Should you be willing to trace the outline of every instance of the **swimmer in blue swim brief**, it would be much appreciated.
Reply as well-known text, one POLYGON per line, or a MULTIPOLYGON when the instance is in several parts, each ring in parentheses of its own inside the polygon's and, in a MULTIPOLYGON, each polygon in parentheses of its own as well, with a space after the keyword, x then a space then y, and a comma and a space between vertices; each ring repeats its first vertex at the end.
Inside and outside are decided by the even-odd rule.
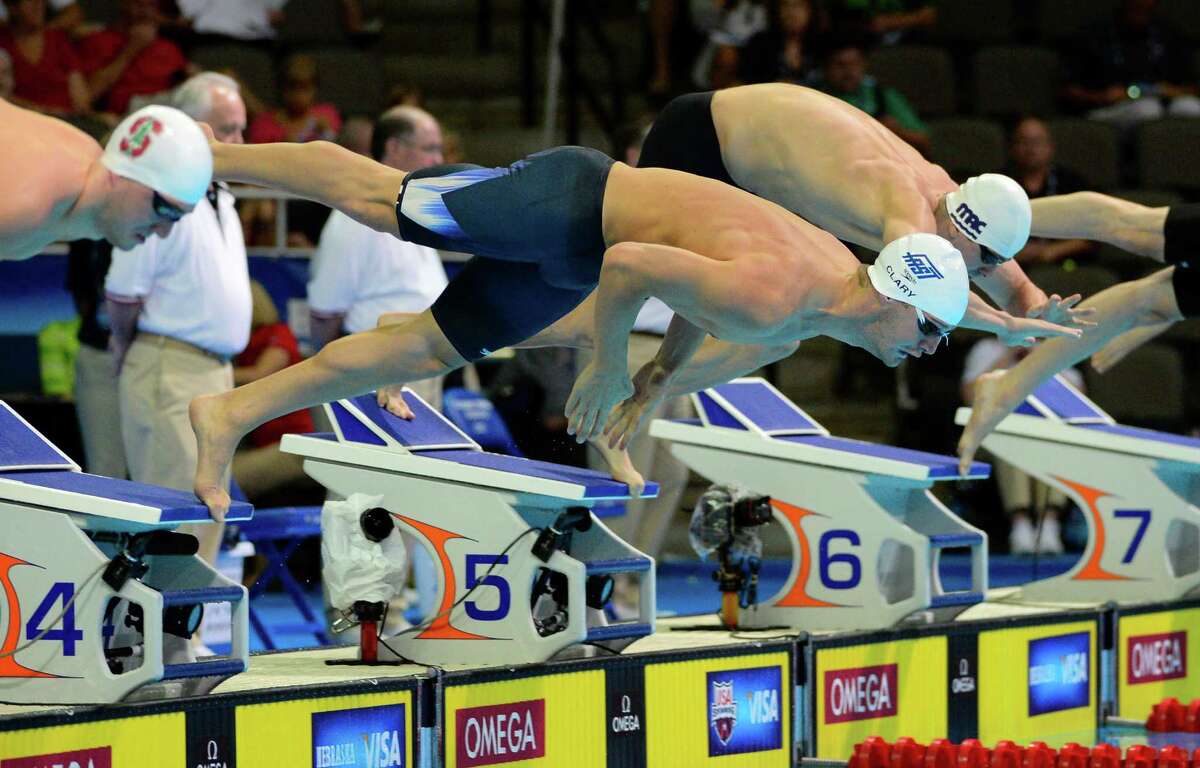
MULTIPOLYGON (((214 145, 214 177, 278 188, 332 206, 370 227, 422 244, 476 254, 431 309, 409 321, 338 339, 308 360, 220 396, 194 400, 190 411, 200 453, 194 488, 216 518, 223 515, 229 497, 218 481, 239 439, 254 426, 284 413, 377 389, 388 384, 442 375, 503 346, 521 342, 568 313, 595 289, 594 358, 575 383, 568 414, 571 429, 581 440, 601 433, 614 406, 634 392, 626 365, 628 337, 639 309, 651 295, 663 300, 676 314, 660 352, 663 380, 681 386, 690 359, 708 335, 729 343, 781 348, 823 334, 868 350, 890 365, 935 351, 942 337, 960 322, 967 306, 968 286, 962 255, 948 241, 931 234, 908 235, 888 244, 870 270, 832 236, 774 204, 723 183, 668 169, 634 169, 591 150, 568 146, 539 153, 504 169, 445 165, 407 174, 326 142, 306 144, 214 145)), ((723 375, 738 373, 709 360, 710 367, 689 379, 693 384, 719 368, 723 375)), ((636 485, 641 478, 616 467, 613 476, 636 485)))

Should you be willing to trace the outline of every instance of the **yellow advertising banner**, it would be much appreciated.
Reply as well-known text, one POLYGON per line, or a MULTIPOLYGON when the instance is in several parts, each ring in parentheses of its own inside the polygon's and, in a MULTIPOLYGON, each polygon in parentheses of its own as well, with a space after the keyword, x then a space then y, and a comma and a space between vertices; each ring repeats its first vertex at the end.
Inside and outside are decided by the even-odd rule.
POLYGON ((988 630, 980 633, 978 641, 979 739, 987 746, 1006 738, 1021 744, 1041 739, 1054 748, 1069 742, 1094 739, 1097 722, 1098 657, 1095 621, 1078 622, 988 630))
POLYGON ((1193 664, 1200 661, 1200 607, 1129 615, 1119 614, 1118 625, 1117 669, 1118 716, 1142 721, 1149 715, 1153 705, 1168 697, 1177 697, 1186 704, 1200 692, 1200 676, 1193 664))
POLYGON ((0 732, 0 768, 42 768, 46 766, 75 764, 86 767, 107 768, 148 765, 148 756, 153 756, 155 765, 185 766, 185 714, 169 713, 15 731, 0 732))
POLYGON ((238 766, 299 766, 317 768, 352 765, 370 765, 376 768, 406 768, 413 766, 414 744, 420 735, 413 732, 415 697, 411 690, 282 701, 238 706, 236 712, 236 739, 238 766))
POLYGON ((606 732, 605 672, 601 669, 534 676, 482 683, 446 685, 444 689, 443 720, 444 745, 443 764, 448 768, 469 768, 486 765, 525 766, 571 766, 575 768, 603 768, 606 764, 606 732))
POLYGON ((922 742, 945 737, 948 731, 947 714, 948 681, 947 640, 944 635, 857 645, 816 649, 815 678, 809 683, 815 687, 816 758, 846 760, 851 756, 853 745, 871 736, 880 736, 890 741, 906 735, 922 742))
POLYGON ((792 746, 791 695, 793 686, 789 653, 781 652, 708 658, 648 664, 645 669, 647 764, 655 768, 690 768, 703 765, 754 766, 790 766, 792 746))

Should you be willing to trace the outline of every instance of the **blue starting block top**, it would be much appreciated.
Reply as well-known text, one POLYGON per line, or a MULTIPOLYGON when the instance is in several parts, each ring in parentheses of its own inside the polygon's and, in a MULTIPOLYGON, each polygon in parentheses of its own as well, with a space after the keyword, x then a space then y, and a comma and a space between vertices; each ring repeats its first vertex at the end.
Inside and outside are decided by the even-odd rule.
POLYGON ((7 403, 0 401, 0 473, 19 470, 42 469, 53 469, 77 471, 81 468, 41 434, 10 407, 7 403))
MULTIPOLYGON (((328 404, 335 430, 333 435, 308 435, 323 441, 397 449, 423 459, 431 459, 465 468, 503 473, 532 479, 559 482, 579 486, 584 499, 616 499, 629 497, 628 486, 601 472, 485 451, 443 415, 423 401, 415 392, 405 389, 402 394, 415 415, 412 420, 401 419, 381 408, 372 394, 328 404)), ((648 482, 640 498, 652 498, 658 494, 658 483, 648 482)), ((487 485, 489 478, 481 474, 473 483, 487 485)))
POLYGON ((1102 409, 1073 386, 1060 374, 1047 381, 1039 387, 1016 409, 1016 413, 1038 417, 1073 425, 1098 424, 1115 424, 1114 420, 1102 409))
MULTIPOLYGON (((166 526, 211 520, 208 510, 193 494, 151 485, 84 473, 64 454, 5 403, 0 402, 0 499, 33 504, 61 511, 81 513, 98 518, 107 518, 135 525, 166 526)), ((252 506, 244 502, 233 502, 226 517, 233 522, 252 518, 252 506)))
MULTIPOLYGON (((1148 457, 1200 464, 1200 439, 1118 424, 1112 417, 1073 386, 1062 375, 1057 375, 1037 388, 1013 413, 1027 419, 1007 419, 997 428, 998 432, 1019 434, 1072 444, 1148 457)), ((965 409, 960 409, 959 423, 966 423, 965 409)))
MULTIPOLYGON (((779 452, 769 447, 781 444, 812 449, 804 454, 789 454, 786 458, 824 464, 866 473, 893 474, 928 480, 941 480, 961 477, 956 457, 911 450, 832 436, 826 429, 767 382, 760 379, 740 379, 695 394, 700 420, 681 420, 671 423, 688 426, 719 427, 734 430, 712 440, 714 445, 726 445, 735 450, 751 449, 774 454, 779 452)), ((987 464, 974 462, 965 477, 980 478, 988 476, 990 468, 987 464)), ((683 439, 681 435, 672 434, 669 439, 683 439)))

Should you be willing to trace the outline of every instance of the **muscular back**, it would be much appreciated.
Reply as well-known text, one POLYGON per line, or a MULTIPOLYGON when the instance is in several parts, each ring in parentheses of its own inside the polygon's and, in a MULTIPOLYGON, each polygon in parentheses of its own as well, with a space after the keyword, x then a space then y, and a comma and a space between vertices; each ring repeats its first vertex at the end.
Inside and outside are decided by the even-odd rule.
POLYGON ((722 90, 713 95, 713 115, 724 161, 733 179, 747 190, 775 202, 838 237, 877 250, 883 246, 884 222, 895 216, 910 216, 904 210, 920 198, 930 213, 942 194, 956 187, 944 170, 922 158, 918 152, 870 116, 841 100, 809 88, 785 84, 762 84, 722 90))
MULTIPOLYGON (((717 181, 672 170, 653 168, 635 169, 617 162, 610 174, 604 205, 604 226, 606 243, 632 242, 653 243, 677 247, 720 262, 745 257, 745 269, 739 268, 739 283, 729 286, 729 293, 746 301, 764 300, 768 295, 787 303, 800 321, 809 309, 824 306, 828 294, 858 268, 860 262, 834 237, 773 203, 717 181)), ((794 329, 787 330, 789 340, 798 337, 794 329)))
POLYGON ((67 215, 78 197, 90 166, 102 152, 95 140, 64 122, 22 109, 0 99, 0 183, 0 259, 23 259, 35 255, 52 242, 68 235, 66 224, 67 215))

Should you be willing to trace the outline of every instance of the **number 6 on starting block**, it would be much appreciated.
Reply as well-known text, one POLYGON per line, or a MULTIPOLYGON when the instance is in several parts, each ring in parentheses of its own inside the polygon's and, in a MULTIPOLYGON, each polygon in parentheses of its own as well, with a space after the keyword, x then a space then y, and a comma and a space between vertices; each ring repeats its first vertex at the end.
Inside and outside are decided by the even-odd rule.
MULTIPOLYGON (((741 611, 739 623, 746 627, 787 626, 811 630, 887 628, 920 609, 958 609, 982 600, 986 587, 986 536, 959 519, 928 492, 934 482, 960 479, 955 458, 836 438, 762 379, 742 379, 693 395, 701 420, 654 421, 650 434, 671 443, 673 453, 685 464, 716 483, 736 485, 771 497, 774 517, 788 537, 793 555, 789 576, 780 591, 754 609, 741 611), (939 578, 938 565, 944 549, 970 550, 971 587, 965 591, 947 591, 939 578)), ((975 463, 967 478, 987 477, 988 466, 975 463)))

